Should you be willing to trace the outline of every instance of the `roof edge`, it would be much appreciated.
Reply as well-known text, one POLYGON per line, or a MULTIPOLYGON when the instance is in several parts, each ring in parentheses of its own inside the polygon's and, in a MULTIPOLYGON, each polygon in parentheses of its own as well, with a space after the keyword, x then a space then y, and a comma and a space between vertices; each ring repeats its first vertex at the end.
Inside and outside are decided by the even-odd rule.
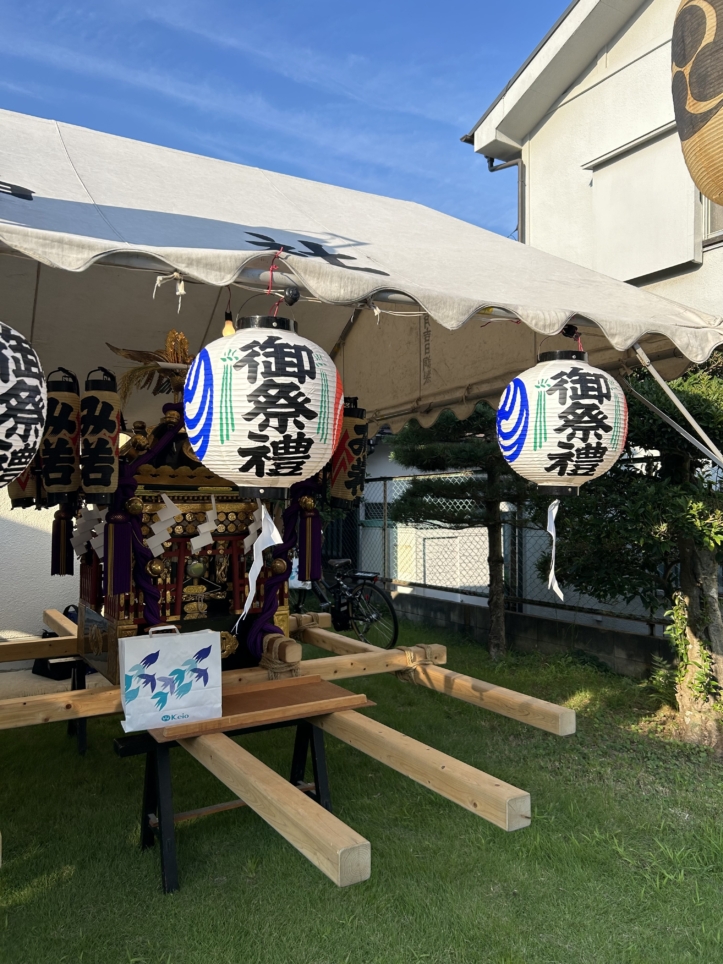
POLYGON ((474 133, 497 105, 542 49, 578 4, 581 0, 573 0, 571 2, 514 74, 469 132, 460 138, 461 142, 474 145, 474 133))

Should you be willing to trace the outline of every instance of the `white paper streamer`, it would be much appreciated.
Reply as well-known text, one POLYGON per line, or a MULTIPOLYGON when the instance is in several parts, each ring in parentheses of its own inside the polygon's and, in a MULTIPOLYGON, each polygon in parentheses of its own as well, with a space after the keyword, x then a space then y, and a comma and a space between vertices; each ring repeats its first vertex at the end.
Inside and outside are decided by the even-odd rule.
POLYGON ((207 519, 198 526, 198 535, 191 539, 192 551, 195 553, 205 546, 213 542, 213 538, 212 534, 217 525, 217 513, 216 509, 215 496, 211 495, 212 506, 212 510, 205 513, 207 519))
MULTIPOLYGON (((86 506, 81 511, 80 515, 76 521, 74 534, 71 540, 71 544, 77 556, 80 557, 85 553, 87 545, 98 533, 102 534, 104 523, 104 514, 91 506, 86 506)), ((101 557, 103 551, 101 542, 101 557)))
POLYGON ((174 521, 175 517, 181 513, 180 508, 163 492, 162 497, 165 504, 158 512, 158 520, 150 526, 154 534, 147 539, 147 545, 155 557, 161 555, 163 551, 163 542, 167 541, 169 537, 169 530, 174 521))
POLYGON ((560 499, 556 499, 548 506, 547 532, 552 536, 552 549, 550 570, 548 584, 548 588, 553 590, 562 601, 564 601, 564 596, 559 586, 555 573, 556 541, 556 529, 555 520, 560 503, 560 499))
POLYGON ((263 555, 264 551, 274 545, 280 544, 283 540, 271 517, 261 502, 257 499, 257 509, 254 513, 254 526, 244 543, 245 550, 249 551, 247 545, 253 537, 252 533, 258 525, 258 534, 253 544, 253 562, 249 574, 249 589, 242 614, 231 632, 236 633, 241 622, 246 616, 253 602, 256 592, 257 580, 263 564, 263 555))

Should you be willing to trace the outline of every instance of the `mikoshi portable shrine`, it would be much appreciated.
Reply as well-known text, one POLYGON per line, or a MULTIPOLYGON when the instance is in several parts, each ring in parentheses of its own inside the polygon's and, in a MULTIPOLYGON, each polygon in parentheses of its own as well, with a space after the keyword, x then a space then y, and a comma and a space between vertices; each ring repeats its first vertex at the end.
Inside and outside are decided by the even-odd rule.
MULTIPOLYGON (((412 417, 428 425, 446 408, 465 418, 481 399, 496 407, 506 387, 535 366, 541 346, 589 362, 618 423, 615 445, 620 449, 622 411, 614 382, 620 372, 643 363, 670 379, 723 343, 723 321, 410 202, 374 196, 0 110, 0 319, 16 341, 0 355, 10 366, 38 360, 45 377, 20 393, 0 371, 1 456, 25 433, 20 459, 34 459, 8 489, 13 503, 54 512, 52 567, 58 577, 78 579, 79 625, 49 609, 43 619, 57 637, 0 643, 0 660, 78 656, 72 691, 0 701, 0 730, 66 720, 83 732, 87 719, 121 712, 119 652, 122 641, 169 623, 184 634, 207 624, 223 630, 223 714, 218 720, 165 726, 115 741, 120 754, 146 753, 142 846, 160 836, 163 889, 177 889, 169 749, 181 746, 290 842, 341 887, 370 877, 370 843, 332 814, 324 755, 325 733, 348 743, 507 831, 530 825, 530 794, 374 721, 367 699, 337 685, 344 679, 384 672, 564 737, 575 732, 574 711, 453 672, 441 645, 385 650, 331 631, 328 614, 290 615, 286 587, 294 551, 307 575, 319 570, 321 470, 334 457, 348 502, 362 494, 364 438, 386 425, 396 430, 412 417), (271 726, 295 727, 291 781, 282 779, 227 735, 271 726), (84 665, 100 670, 109 685, 85 691, 84 665), (329 650, 327 658, 303 660, 300 641, 329 650), (33 418, 20 409, 34 390, 33 418), (304 783, 310 750, 315 782, 304 783)), ((505 456, 522 451, 515 411, 518 388, 504 393, 505 456)), ((552 483, 575 488, 583 462, 558 457, 552 483)), ((3 606, 12 607, 12 583, 3 586, 3 606)))

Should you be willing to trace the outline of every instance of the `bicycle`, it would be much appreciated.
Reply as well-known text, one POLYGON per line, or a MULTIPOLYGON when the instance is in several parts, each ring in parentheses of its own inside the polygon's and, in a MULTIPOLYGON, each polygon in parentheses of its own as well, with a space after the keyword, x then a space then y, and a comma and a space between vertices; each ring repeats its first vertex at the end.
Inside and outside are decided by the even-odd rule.
POLYGON ((326 563, 333 573, 334 580, 330 583, 323 577, 311 582, 311 590, 303 588, 289 588, 290 613, 302 613, 315 610, 307 608, 310 591, 315 595, 319 611, 331 613, 333 628, 338 632, 353 631, 359 639, 385 649, 395 648, 399 633, 398 620, 391 595, 376 584, 378 573, 353 570, 351 559, 331 559, 326 563))

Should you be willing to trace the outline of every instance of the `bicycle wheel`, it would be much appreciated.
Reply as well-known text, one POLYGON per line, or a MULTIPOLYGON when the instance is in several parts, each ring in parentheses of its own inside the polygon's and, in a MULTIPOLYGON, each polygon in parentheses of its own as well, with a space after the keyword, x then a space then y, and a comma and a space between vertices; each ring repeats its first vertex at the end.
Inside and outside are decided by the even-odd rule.
POLYGON ((353 592, 350 599, 351 607, 351 626, 358 637, 362 640, 382 648, 391 649, 396 645, 399 630, 397 617, 391 596, 384 590, 370 582, 362 582, 353 592))

